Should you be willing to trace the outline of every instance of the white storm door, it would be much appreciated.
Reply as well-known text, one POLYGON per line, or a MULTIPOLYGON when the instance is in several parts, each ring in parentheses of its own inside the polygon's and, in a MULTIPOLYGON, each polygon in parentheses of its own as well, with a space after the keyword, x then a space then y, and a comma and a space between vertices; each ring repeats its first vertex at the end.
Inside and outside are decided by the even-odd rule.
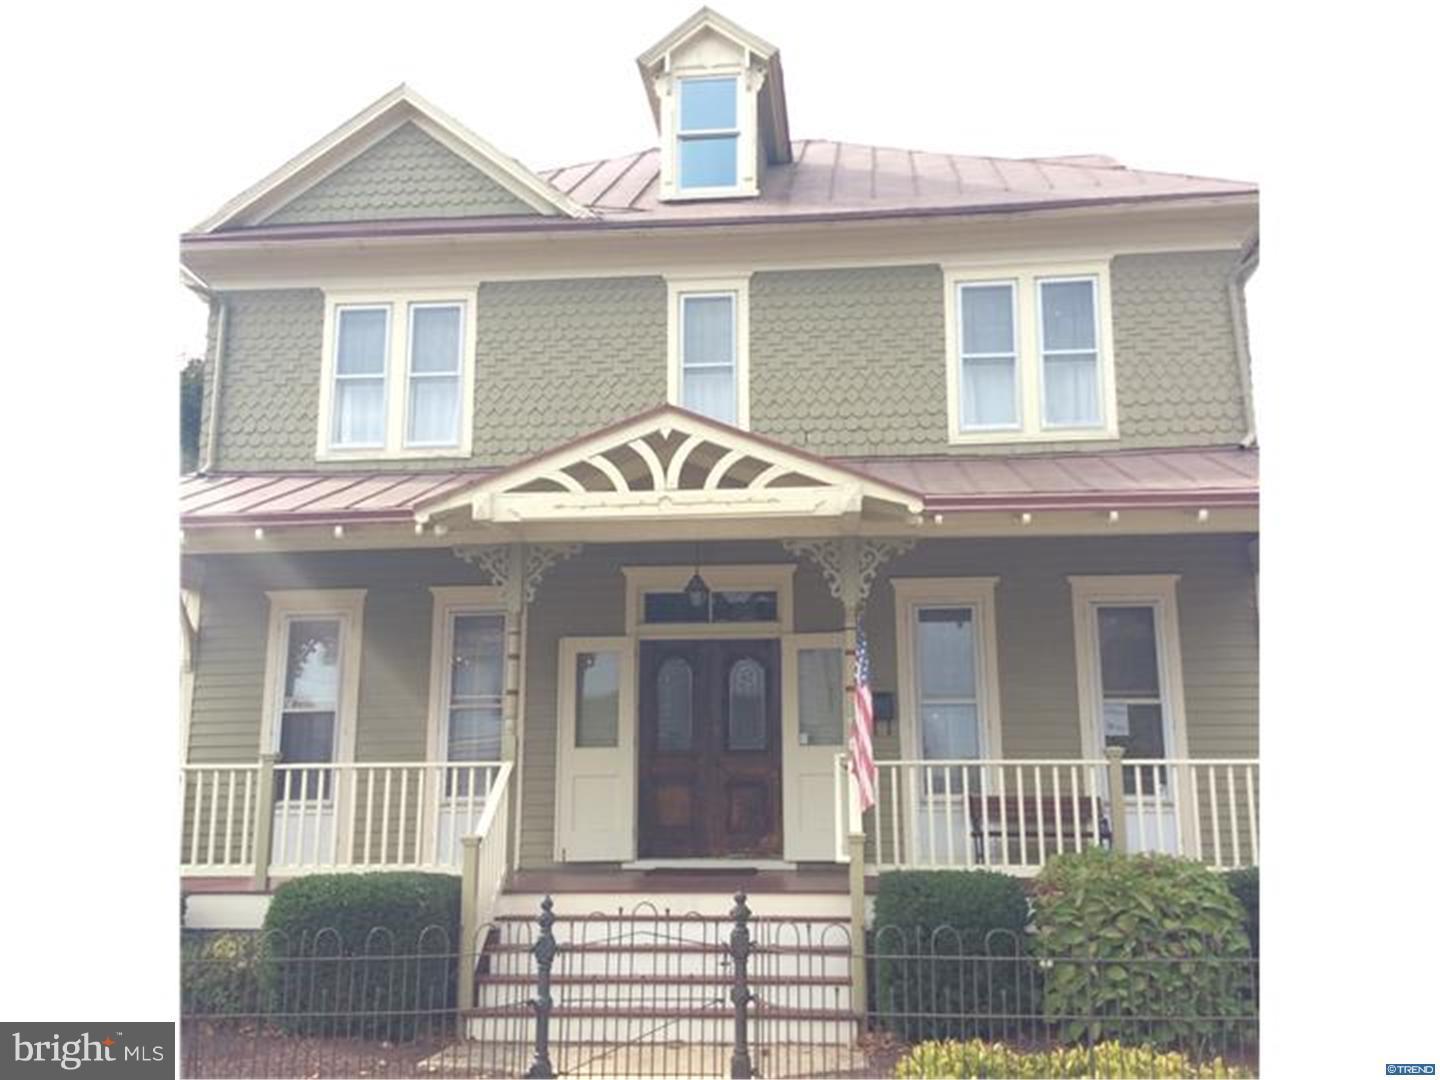
POLYGON ((562 638, 559 647, 557 740, 556 857, 558 861, 629 861, 636 856, 634 669, 632 643, 625 637, 579 638, 562 638))
POLYGON ((784 639, 782 676, 784 857, 793 861, 834 861, 837 848, 835 832, 835 756, 845 749, 843 636, 835 633, 788 634, 784 639))

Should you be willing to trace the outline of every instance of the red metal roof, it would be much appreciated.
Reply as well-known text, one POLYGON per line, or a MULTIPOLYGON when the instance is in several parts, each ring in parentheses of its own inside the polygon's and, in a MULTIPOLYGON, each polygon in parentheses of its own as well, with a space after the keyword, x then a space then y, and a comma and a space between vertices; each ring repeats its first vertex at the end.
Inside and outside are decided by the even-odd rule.
POLYGON ((657 198, 660 161, 655 147, 632 155, 539 172, 551 185, 608 220, 707 220, 743 214, 752 217, 788 217, 845 212, 927 212, 1036 205, 1099 203, 1121 199, 1253 194, 1259 189, 1252 183, 1133 169, 1101 155, 1023 159, 1009 159, 911 150, 809 139, 792 142, 794 162, 768 167, 758 196, 736 203, 730 200, 663 203, 657 198))
MULTIPOLYGON (((1258 451, 1222 447, 1197 449, 923 458, 848 458, 833 462, 923 494, 925 508, 930 511, 1227 507, 1258 506, 1258 451)), ((357 472, 227 473, 182 478, 180 489, 181 527, 313 525, 411 522, 417 506, 496 474, 496 468, 438 472, 357 472)))
POLYGON ((180 489, 180 510, 182 527, 230 525, 339 524, 350 522, 410 522, 416 505, 424 499, 479 480, 493 473, 494 469, 472 469, 463 471, 432 472, 359 472, 223 473, 182 478, 180 489))
POLYGON ((1027 510, 1047 508, 1214 507, 1259 505, 1258 451, 1231 447, 1197 449, 1087 452, 979 457, 852 459, 850 464, 881 479, 923 492, 927 510, 1027 510))

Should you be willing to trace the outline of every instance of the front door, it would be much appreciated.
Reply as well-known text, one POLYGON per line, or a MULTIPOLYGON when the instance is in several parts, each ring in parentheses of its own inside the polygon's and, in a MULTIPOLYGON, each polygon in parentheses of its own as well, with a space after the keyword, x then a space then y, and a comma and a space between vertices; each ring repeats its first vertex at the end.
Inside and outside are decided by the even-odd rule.
POLYGON ((640 644, 639 742, 639 855, 650 858, 723 857, 779 857, 782 833, 781 796, 779 642, 770 640, 649 641, 640 644))

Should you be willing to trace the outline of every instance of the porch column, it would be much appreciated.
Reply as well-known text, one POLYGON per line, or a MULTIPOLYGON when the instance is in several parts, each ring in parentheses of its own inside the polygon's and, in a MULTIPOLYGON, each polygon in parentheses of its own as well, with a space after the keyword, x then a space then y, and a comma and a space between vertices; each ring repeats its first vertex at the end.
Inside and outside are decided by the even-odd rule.
MULTIPOLYGON (((811 560, 821 571, 831 593, 842 605, 845 688, 842 700, 844 732, 853 732, 856 717, 854 692, 857 673, 858 631, 863 610, 876 574, 883 563, 915 546, 913 540, 873 540, 850 536, 827 540, 782 540, 785 550, 811 560)), ((864 825, 853 769, 850 778, 845 848, 848 852, 851 909, 850 952, 852 1009, 863 1017, 868 1009, 865 963, 864 825)))
POLYGON ((555 562, 572 555, 580 549, 579 544, 553 544, 533 545, 518 541, 506 544, 468 546, 454 549, 456 556, 480 567, 501 590, 506 614, 505 649, 505 687, 502 708, 502 760, 518 761, 520 709, 523 681, 523 647, 528 607, 544 574, 555 562))

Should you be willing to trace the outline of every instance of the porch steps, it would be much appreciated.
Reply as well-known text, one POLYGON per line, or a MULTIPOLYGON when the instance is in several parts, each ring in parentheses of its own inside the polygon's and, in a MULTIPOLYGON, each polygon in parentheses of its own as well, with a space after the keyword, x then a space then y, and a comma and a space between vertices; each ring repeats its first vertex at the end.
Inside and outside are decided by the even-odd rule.
MULTIPOLYGON (((728 949, 734 898, 726 893, 687 893, 623 907, 615 894, 555 894, 553 932, 559 949, 552 970, 551 1041, 558 1046, 620 1046, 636 1042, 722 1046, 733 1037, 732 964, 728 949), (660 906, 667 899, 678 901, 674 909, 660 906)), ((850 1006, 849 927, 841 913, 845 897, 768 894, 750 898, 752 951, 749 964, 751 1038, 797 1044, 851 1045, 858 1031, 850 1006), (758 914, 775 899, 785 899, 785 914, 758 914)), ((534 1035, 535 962, 531 950, 539 933, 535 920, 541 895, 505 894, 477 974, 475 1006, 468 1014, 470 1037, 482 1040, 532 1039, 534 1035)))

